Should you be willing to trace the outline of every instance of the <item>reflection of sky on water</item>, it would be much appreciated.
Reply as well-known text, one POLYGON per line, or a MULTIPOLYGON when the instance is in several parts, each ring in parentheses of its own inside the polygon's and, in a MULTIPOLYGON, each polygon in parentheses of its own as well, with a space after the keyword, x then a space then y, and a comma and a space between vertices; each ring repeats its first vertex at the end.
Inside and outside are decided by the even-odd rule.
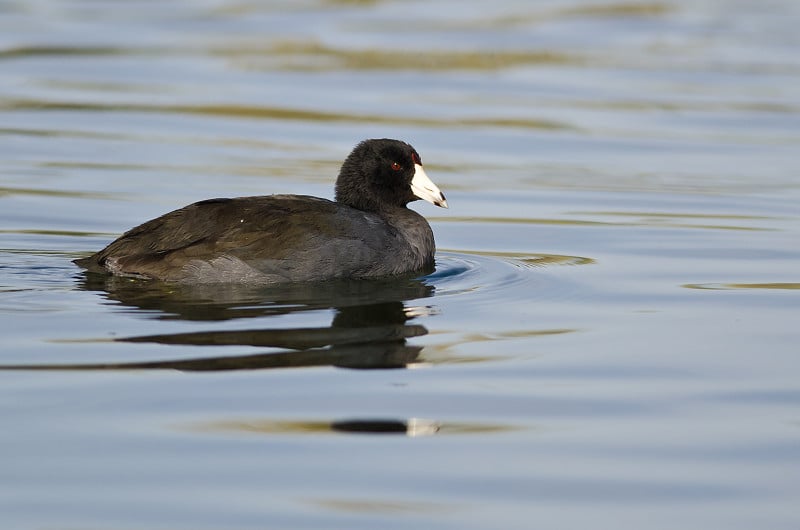
POLYGON ((618 526, 637 528, 796 528, 797 448, 798 119, 797 1, 624 2, 507 0, 498 2, 114 2, 6 2, 0 6, 0 365, 35 368, 0 371, 3 467, 0 519, 9 527, 264 528, 500 528, 618 526), (412 205, 431 220, 439 247, 436 272, 418 280, 253 293, 231 288, 208 290, 87 280, 70 263, 140 222, 199 199, 269 193, 305 193, 330 198, 340 162, 358 140, 386 136, 410 140, 451 203, 448 212, 412 205))

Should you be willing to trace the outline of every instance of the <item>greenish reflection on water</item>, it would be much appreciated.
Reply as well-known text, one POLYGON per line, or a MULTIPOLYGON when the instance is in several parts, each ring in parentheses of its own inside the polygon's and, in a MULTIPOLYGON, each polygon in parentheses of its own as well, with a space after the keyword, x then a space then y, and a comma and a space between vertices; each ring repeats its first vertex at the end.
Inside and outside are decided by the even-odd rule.
POLYGON ((23 111, 123 112, 167 114, 174 113, 249 119, 306 121, 328 123, 361 123, 432 127, 478 127, 482 126, 503 127, 511 127, 527 129, 570 129, 568 125, 546 120, 503 118, 452 118, 432 119, 402 115, 373 115, 357 113, 337 113, 277 107, 260 107, 231 104, 219 105, 152 105, 136 103, 117 104, 61 101, 21 100, 10 101, 0 101, 0 111, 23 111))
POLYGON ((0 526, 24 530, 47 528, 438 528, 449 530, 616 527, 633 528, 797 528, 797 468, 798 337, 798 92, 797 1, 703 1, 402 2, 345 0, 290 2, 11 2, 0 3, 0 161, 0 417, 3 421, 0 526), (330 197, 340 162, 356 141, 387 135, 412 142, 452 205, 448 212, 412 205, 431 220, 439 247, 436 272, 422 278, 358 286, 319 286, 260 292, 234 286, 203 289, 84 276, 69 261, 96 250, 136 223, 197 200, 218 196, 297 192, 330 197))

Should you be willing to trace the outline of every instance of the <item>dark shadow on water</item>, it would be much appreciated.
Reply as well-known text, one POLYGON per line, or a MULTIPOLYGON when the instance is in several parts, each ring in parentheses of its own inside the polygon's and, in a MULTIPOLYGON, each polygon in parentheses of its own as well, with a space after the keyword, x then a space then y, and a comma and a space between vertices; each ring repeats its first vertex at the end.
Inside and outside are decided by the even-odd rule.
POLYGON ((177 359, 140 362, 104 363, 45 364, 39 365, 10 365, 0 366, 0 370, 91 371, 162 370, 176 370, 184 372, 210 372, 327 366, 356 369, 389 369, 404 368, 416 362, 422 347, 405 345, 405 340, 393 342, 381 342, 352 345, 342 345, 332 344, 325 348, 317 348, 308 350, 245 355, 216 356, 188 359, 177 359))
POLYGON ((87 274, 79 276, 78 289, 97 293, 116 307, 158 320, 222 321, 283 315, 303 311, 333 309, 334 315, 330 326, 282 329, 264 328, 220 330, 133 336, 114 339, 114 342, 143 343, 195 346, 251 346, 277 348, 281 351, 260 354, 213 356, 196 358, 117 363, 78 363, 0 366, 0 370, 75 370, 79 371, 169 369, 184 371, 224 371, 316 366, 331 366, 366 369, 405 367, 416 362, 422 347, 407 345, 406 339, 427 334, 425 326, 408 323, 420 310, 405 307, 408 301, 432 296, 435 289, 420 279, 406 278, 370 281, 348 281, 261 287, 237 285, 212 285, 188 286, 87 274))
POLYGON ((302 311, 329 309, 351 309, 340 319, 351 326, 358 326, 371 320, 377 322, 396 321, 403 316, 390 310, 376 315, 368 306, 391 302, 401 302, 433 296, 434 288, 415 278, 401 278, 353 281, 336 281, 265 286, 254 286, 235 284, 186 285, 115 277, 88 273, 83 273, 79 278, 78 289, 97 292, 112 305, 133 309, 141 315, 162 320, 219 321, 287 314, 302 311))
POLYGON ((441 435, 486 434, 502 433, 518 430, 519 426, 495 423, 443 421, 412 417, 410 418, 349 418, 330 420, 321 419, 317 420, 309 419, 298 420, 263 418, 242 418, 234 420, 217 420, 188 424, 184 428, 194 431, 212 433, 243 433, 259 435, 293 434, 291 435, 307 434, 311 435, 334 434, 400 435, 410 437, 441 435))

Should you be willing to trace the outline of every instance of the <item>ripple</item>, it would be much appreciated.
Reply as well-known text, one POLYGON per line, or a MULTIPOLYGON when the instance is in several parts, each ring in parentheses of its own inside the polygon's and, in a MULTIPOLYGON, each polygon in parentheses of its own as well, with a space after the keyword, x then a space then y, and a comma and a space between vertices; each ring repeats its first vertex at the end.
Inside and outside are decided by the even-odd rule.
POLYGON ((438 435, 477 434, 497 433, 518 430, 516 426, 482 423, 451 422, 412 417, 407 419, 363 418, 351 418, 336 420, 276 420, 272 419, 232 420, 224 420, 199 423, 188 425, 189 430, 205 432, 235 432, 255 434, 329 434, 333 433, 387 435, 403 435, 409 437, 420 437, 438 435))
POLYGON ((718 220, 727 221, 732 220, 753 221, 775 219, 770 217, 762 216, 691 214, 657 213, 625 212, 570 212, 570 215, 589 215, 614 217, 615 221, 518 217, 498 217, 486 216, 478 217, 456 216, 432 216, 428 219, 439 223, 464 223, 503 224, 521 224, 571 226, 586 227, 626 227, 653 226, 669 228, 683 228, 721 230, 754 231, 766 231, 774 229, 764 227, 690 222, 675 222, 680 220, 687 221, 694 219, 705 220, 718 220), (618 220, 635 218, 635 220, 618 220))
MULTIPOLYGON (((174 370, 184 372, 213 372, 266 370, 271 369, 301 368, 325 366, 353 369, 394 369, 407 368, 419 363, 420 346, 410 346, 400 341, 336 345, 327 348, 315 348, 298 351, 284 351, 247 355, 230 355, 181 359, 172 359, 137 362, 126 362, 22 364, 0 364, 0 371, 116 372, 138 370, 174 370)), ((424 334, 424 328, 417 328, 410 333, 424 334)), ((89 343, 88 339, 80 342, 89 343)))
POLYGON ((49 189, 24 188, 6 187, 0 187, 0 196, 20 195, 35 196, 46 196, 64 198, 99 199, 110 199, 111 195, 99 193, 94 193, 79 191, 73 191, 49 189))
POLYGON ((692 289, 705 290, 788 290, 796 290, 800 289, 800 283, 703 283, 701 284, 685 284, 681 287, 692 289))
POLYGON ((82 101, 15 99, 0 101, 0 111, 14 112, 18 111, 37 112, 59 111, 82 112, 130 112, 152 114, 179 114, 251 120, 278 120, 308 122, 390 124, 394 126, 401 124, 412 126, 435 127, 488 127, 551 130, 573 130, 573 127, 567 124, 549 120, 517 118, 498 118, 488 117, 440 119, 423 116, 345 113, 309 109, 237 104, 208 104, 164 105, 145 103, 111 103, 92 101, 82 101))
POLYGON ((553 265, 581 265, 594 264, 595 260, 593 258, 578 256, 539 253, 535 254, 516 252, 481 251, 471 250, 466 252, 473 255, 488 256, 493 256, 501 258, 513 264, 539 267, 553 265))
POLYGON ((373 70, 386 70, 389 64, 393 70, 433 70, 437 72, 452 70, 467 70, 490 71, 527 65, 551 65, 580 64, 585 59, 576 55, 550 51, 520 50, 463 51, 457 50, 426 50, 402 51, 376 48, 358 49, 334 47, 319 42, 297 41, 281 41, 257 45, 245 46, 241 43, 225 48, 217 48, 210 53, 226 57, 248 69, 282 69, 316 71, 339 70, 343 69, 364 71, 373 70))
POLYGON ((416 515, 423 513, 430 514, 455 511, 454 509, 442 503, 421 502, 417 500, 406 502, 397 499, 387 500, 377 500, 369 498, 322 498, 309 500, 310 504, 319 507, 340 512, 359 514, 395 514, 412 513, 416 515))
POLYGON ((548 268, 555 266, 594 264, 595 260, 587 257, 547 254, 539 254, 508 252, 465 251, 438 251, 437 256, 437 270, 422 279, 436 286, 436 297, 442 296, 469 293, 477 291, 502 292, 513 298, 524 296, 528 297, 532 291, 564 280, 555 280, 546 274, 548 268))

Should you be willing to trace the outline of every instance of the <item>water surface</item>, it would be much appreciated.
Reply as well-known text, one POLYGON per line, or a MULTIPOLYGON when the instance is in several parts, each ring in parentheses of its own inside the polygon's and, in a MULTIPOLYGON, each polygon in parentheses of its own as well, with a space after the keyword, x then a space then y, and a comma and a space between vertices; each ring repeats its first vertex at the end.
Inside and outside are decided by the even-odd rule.
POLYGON ((626 2, 571 1, 438 2, 114 2, 6 2, 0 8, 0 414, 3 420, 0 522, 4 528, 260 529, 265 528, 684 528, 796 528, 800 476, 798 356, 800 197, 799 3, 776 1, 626 2), (438 246, 436 271, 424 277, 277 288, 185 287, 85 276, 70 261, 97 250, 128 228, 172 209, 209 197, 302 192, 330 198, 338 166, 355 143, 366 137, 397 137, 413 143, 450 204, 449 211, 413 204, 433 225, 438 246))

